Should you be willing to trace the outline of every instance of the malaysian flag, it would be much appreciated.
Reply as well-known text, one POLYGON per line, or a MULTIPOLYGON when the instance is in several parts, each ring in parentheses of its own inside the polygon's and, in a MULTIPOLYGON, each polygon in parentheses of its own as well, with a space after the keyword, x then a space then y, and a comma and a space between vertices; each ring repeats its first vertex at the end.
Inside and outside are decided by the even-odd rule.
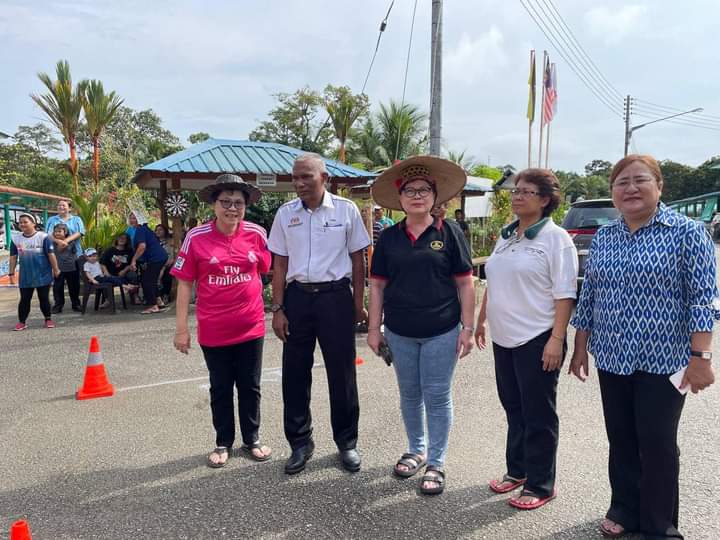
POLYGON ((544 124, 550 123, 552 121, 557 110, 557 90, 556 69, 556 65, 547 61, 545 67, 543 80, 545 87, 545 97, 543 105, 543 112, 542 119, 544 124))

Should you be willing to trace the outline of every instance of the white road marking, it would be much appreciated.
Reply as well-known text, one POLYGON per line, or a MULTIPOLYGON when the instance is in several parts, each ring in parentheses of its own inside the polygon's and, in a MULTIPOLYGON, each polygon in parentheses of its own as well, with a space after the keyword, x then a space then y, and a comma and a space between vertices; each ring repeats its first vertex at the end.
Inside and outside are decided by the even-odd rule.
MULTIPOLYGON (((141 389, 151 388, 168 385, 202 381, 207 381, 207 374, 206 376, 184 379, 164 381, 148 384, 121 388, 117 389, 118 392, 141 389)), ((274 367, 272 368, 265 368, 261 371, 263 372, 261 382, 281 382, 282 367, 274 367)), ((199 387, 207 390, 209 387, 209 383, 205 383, 199 387)), ((323 364, 315 363, 312 368, 323 367, 323 364)))

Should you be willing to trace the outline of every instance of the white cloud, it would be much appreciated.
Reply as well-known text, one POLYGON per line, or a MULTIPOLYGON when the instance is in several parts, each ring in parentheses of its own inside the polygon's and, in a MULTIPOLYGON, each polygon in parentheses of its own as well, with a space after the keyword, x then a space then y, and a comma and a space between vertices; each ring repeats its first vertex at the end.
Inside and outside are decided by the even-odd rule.
POLYGON ((497 69, 507 65, 507 56, 504 50, 504 37, 501 31, 493 25, 487 32, 475 37, 463 32, 457 44, 449 50, 445 57, 444 68, 446 65, 445 75, 453 79, 470 84, 481 82, 497 69))
POLYGON ((639 30, 644 26, 643 21, 643 16, 648 10, 647 5, 627 5, 617 9, 612 9, 606 6, 599 6, 593 8, 585 14, 585 21, 589 28, 592 34, 603 38, 607 44, 613 44, 617 43, 630 34, 639 30))

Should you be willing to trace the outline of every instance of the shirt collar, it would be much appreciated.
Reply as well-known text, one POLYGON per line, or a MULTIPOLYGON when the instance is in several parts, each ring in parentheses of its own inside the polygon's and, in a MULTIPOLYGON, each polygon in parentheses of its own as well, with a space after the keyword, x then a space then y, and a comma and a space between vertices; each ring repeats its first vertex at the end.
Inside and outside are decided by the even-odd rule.
MULTIPOLYGON (((659 224, 670 227, 677 225, 677 220, 672 210, 663 203, 659 202, 657 210, 655 214, 649 222, 642 227, 644 228, 655 224, 659 224)), ((607 224, 608 227, 621 227, 626 230, 628 230, 625 220, 621 217, 607 224)))
MULTIPOLYGON (((549 217, 545 217, 526 229, 523 234, 524 237, 530 240, 534 239, 543 227, 547 224, 550 219, 549 217)), ((504 239, 510 238, 516 231, 519 225, 519 220, 516 220, 502 229, 501 234, 504 239)))
MULTIPOLYGON (((325 190, 323 196, 322 202, 318 208, 323 207, 331 209, 335 208, 332 196, 327 190, 325 190)), ((306 209, 301 199, 298 197, 295 202, 293 209, 296 213, 306 209)))
MULTIPOLYGON (((438 231, 442 231, 443 227, 444 224, 442 219, 435 217, 433 217, 433 222, 432 226, 438 231)), ((405 229, 407 229, 406 219, 408 218, 403 218, 401 222, 399 223, 399 227, 405 230, 405 229)))

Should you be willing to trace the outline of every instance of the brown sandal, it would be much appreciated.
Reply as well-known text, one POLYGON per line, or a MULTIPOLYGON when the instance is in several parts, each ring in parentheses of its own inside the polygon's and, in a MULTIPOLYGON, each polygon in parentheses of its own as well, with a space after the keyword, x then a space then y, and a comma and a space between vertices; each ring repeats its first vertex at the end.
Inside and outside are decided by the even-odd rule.
POLYGON ((242 454, 251 459, 258 462, 264 462, 269 460, 272 456, 272 450, 268 447, 263 445, 258 441, 257 441, 249 445, 242 445, 239 450, 242 454), (256 449, 264 453, 267 449, 267 453, 263 456, 258 456, 252 451, 256 449))
POLYGON ((230 456, 230 452, 229 448, 225 447, 217 447, 207 456, 207 463, 208 467, 213 468, 221 468, 225 466, 230 456), (218 461, 216 462, 211 459, 211 456, 216 455, 221 458, 224 453, 227 456, 224 461, 218 461))

